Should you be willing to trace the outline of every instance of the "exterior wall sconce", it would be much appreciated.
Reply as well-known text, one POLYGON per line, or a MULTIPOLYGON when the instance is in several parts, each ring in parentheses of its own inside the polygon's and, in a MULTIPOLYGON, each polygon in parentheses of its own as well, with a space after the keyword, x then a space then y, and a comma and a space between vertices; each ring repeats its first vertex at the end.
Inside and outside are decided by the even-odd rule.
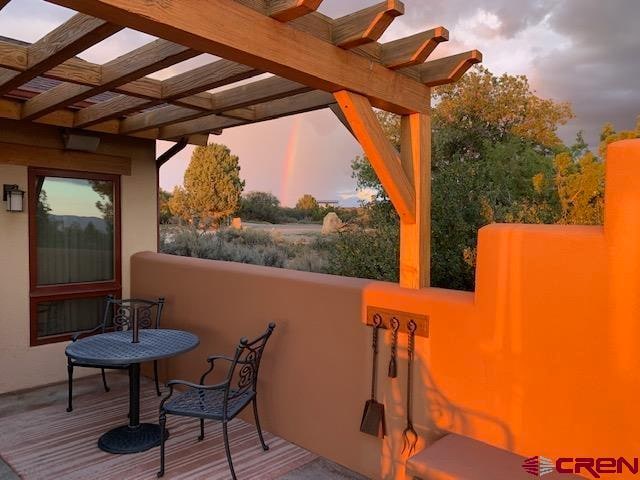
POLYGON ((19 189, 18 185, 12 185, 5 184, 3 187, 3 199, 6 203, 6 210, 10 212, 24 212, 24 196, 25 192, 19 189))

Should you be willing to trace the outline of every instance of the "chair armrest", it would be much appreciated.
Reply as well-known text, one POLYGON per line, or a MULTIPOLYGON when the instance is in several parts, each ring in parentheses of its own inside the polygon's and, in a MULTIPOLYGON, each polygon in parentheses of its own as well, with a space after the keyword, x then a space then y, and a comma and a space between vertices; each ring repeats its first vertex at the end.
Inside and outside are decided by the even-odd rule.
POLYGON ((228 384, 227 382, 222 383, 213 385, 205 385, 197 384, 190 382, 179 380, 171 380, 166 384, 169 389, 168 395, 162 399, 160 403, 159 408, 160 415, 165 415, 164 406, 167 401, 173 396, 175 386, 184 386, 188 388, 202 390, 214 390, 226 388, 228 384))
POLYGON ((207 358, 207 362, 211 363, 217 360, 224 360, 229 362, 233 362, 235 360, 234 359, 228 356, 222 355, 212 355, 207 358))
POLYGON ((171 389, 177 385, 185 386, 189 388, 199 389, 206 390, 214 390, 224 388, 227 386, 227 382, 217 383, 219 384, 208 385, 198 384, 190 382, 179 380, 172 380, 167 383, 167 386, 171 389))
POLYGON ((88 335, 96 332, 103 328, 103 324, 101 324, 90 330, 87 330, 79 332, 74 335, 73 336, 71 340, 72 342, 76 342, 80 337, 84 335, 88 335))
POLYGON ((200 384, 204 384, 206 377, 213 371, 215 364, 215 360, 224 360, 232 363, 234 359, 230 357, 222 355, 213 355, 206 358, 210 365, 208 369, 204 372, 200 378, 200 384))

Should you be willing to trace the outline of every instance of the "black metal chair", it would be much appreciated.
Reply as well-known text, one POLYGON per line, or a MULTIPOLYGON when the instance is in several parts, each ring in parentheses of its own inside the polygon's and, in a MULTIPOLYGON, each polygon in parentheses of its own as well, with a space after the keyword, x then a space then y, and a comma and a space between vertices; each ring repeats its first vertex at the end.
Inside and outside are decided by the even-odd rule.
MULTIPOLYGON (((93 329, 77 333, 71 338, 74 343, 83 336, 111 331, 126 330, 138 328, 159 328, 164 302, 162 297, 155 301, 139 299, 116 299, 112 294, 106 297, 106 306, 102 322, 93 329), (155 316, 152 314, 155 308, 155 316)), ((68 403, 67 412, 71 412, 73 408, 72 402, 73 394, 73 372, 75 367, 90 368, 100 368, 105 392, 109 391, 105 373, 105 369, 116 370, 128 369, 129 365, 115 366, 82 363, 68 359, 67 365, 68 375, 68 403)), ((154 360, 154 378, 157 395, 161 396, 158 378, 158 363, 154 360)))
POLYGON ((232 478, 236 480, 230 449, 227 424, 246 407, 252 402, 256 428, 263 450, 267 451, 268 447, 264 440, 259 421, 257 402, 257 383, 260 364, 265 346, 275 327, 275 323, 270 323, 265 333, 251 342, 246 338, 241 339, 233 358, 220 355, 210 356, 207 360, 210 364, 209 369, 200 377, 200 385, 178 380, 168 381, 169 393, 161 402, 159 412, 159 422, 161 427, 160 470, 157 477, 163 477, 165 469, 166 414, 200 418, 200 441, 204 439, 204 419, 221 421, 226 454, 232 478), (204 385, 207 375, 213 371, 215 362, 222 359, 230 364, 224 382, 212 385, 204 385), (186 391, 172 397, 176 385, 186 387, 186 391))

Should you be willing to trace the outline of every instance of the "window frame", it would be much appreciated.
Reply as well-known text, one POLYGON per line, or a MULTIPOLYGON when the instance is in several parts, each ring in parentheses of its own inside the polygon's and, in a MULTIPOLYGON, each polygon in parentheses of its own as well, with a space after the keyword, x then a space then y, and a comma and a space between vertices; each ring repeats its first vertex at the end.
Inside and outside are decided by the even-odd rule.
POLYGON ((121 194, 121 179, 119 175, 47 168, 29 167, 28 172, 28 204, 29 270, 30 287, 29 292, 30 314, 30 345, 34 346, 71 340, 76 331, 48 336, 39 336, 37 309, 39 302, 72 299, 104 297, 110 294, 120 297, 122 289, 121 194), (37 285, 37 278, 38 267, 37 260, 37 198, 36 193, 37 177, 49 177, 111 181, 114 186, 114 279, 107 281, 84 282, 50 285, 37 285))

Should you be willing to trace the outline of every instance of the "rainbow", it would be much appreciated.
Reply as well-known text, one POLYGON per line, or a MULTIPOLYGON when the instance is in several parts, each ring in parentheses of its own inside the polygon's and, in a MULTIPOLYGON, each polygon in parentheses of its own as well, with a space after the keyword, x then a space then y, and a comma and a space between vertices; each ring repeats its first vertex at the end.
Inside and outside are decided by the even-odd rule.
POLYGON ((279 197, 282 205, 287 205, 290 184, 295 165, 295 161, 298 149, 300 129, 301 125, 301 117, 297 116, 294 120, 292 125, 287 147, 284 160, 282 177, 281 182, 281 189, 279 197))

